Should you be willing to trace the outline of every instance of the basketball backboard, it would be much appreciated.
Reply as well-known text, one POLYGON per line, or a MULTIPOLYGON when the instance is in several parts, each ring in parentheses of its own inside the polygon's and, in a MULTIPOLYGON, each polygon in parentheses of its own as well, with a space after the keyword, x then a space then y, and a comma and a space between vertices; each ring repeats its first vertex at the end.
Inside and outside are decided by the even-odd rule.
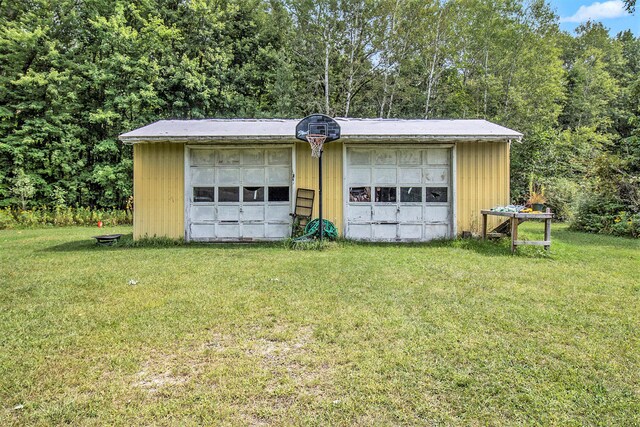
POLYGON ((299 122, 296 127, 296 138, 308 142, 307 135, 325 135, 326 137, 325 143, 336 140, 340 138, 340 125, 332 118, 322 114, 313 114, 306 117, 299 122))

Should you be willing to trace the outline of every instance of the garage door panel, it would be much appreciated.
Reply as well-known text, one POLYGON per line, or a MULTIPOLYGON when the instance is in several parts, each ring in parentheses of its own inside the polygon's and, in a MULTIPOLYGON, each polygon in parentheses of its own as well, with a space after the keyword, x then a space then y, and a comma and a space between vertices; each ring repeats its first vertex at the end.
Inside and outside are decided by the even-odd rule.
POLYGON ((265 179, 265 168, 247 168, 242 171, 242 181, 244 185, 264 185, 265 179))
POLYGON ((374 165, 395 165, 397 157, 396 154, 396 150, 384 149, 386 150, 374 150, 373 154, 374 165))
POLYGON ((448 165, 450 156, 450 150, 445 148, 437 149, 439 148, 432 148, 425 150, 427 160, 427 164, 434 165, 448 165))
POLYGON ((371 205, 351 205, 348 210, 348 221, 362 222, 363 221, 371 221, 371 205))
POLYGON ((398 234, 399 238, 405 240, 422 240, 422 236, 423 226, 422 224, 399 224, 398 234))
POLYGON ((222 221, 240 221, 240 209, 239 205, 217 205, 217 220, 222 221))
POLYGON ((192 186, 204 186, 213 185, 215 182, 215 168, 199 167, 191 167, 191 182, 192 186))
POLYGON ((289 224, 273 223, 267 223, 265 227, 265 238, 281 238, 290 234, 291 229, 289 224))
POLYGON ((209 149, 195 149, 191 151, 190 157, 191 159, 191 165, 198 166, 205 166, 214 165, 216 160, 216 151, 209 149))
POLYGON ((240 163, 241 155, 240 150, 220 150, 217 154, 217 165, 239 165, 240 163))
POLYGON ((216 232, 215 237, 223 239, 238 239, 241 237, 240 228, 240 223, 220 223, 216 225, 216 232))
POLYGON ((434 222, 448 223, 450 219, 450 210, 448 206, 432 206, 426 205, 424 211, 424 217, 425 221, 429 223, 434 222))
POLYGON ((393 222, 397 222, 397 205, 380 206, 378 205, 373 207, 372 212, 373 210, 372 219, 374 221, 393 222))
POLYGON ((398 222, 421 222, 423 219, 423 209, 422 205, 411 206, 405 205, 401 205, 398 214, 398 222))
POLYGON ((395 240, 397 237, 397 226, 394 224, 377 224, 373 223, 372 226, 373 238, 377 240, 395 240))
POLYGON ((218 168, 217 173, 218 179, 217 181, 219 185, 238 185, 240 178, 240 170, 236 168, 218 168))
POLYGON ((289 222, 291 209, 288 204, 286 205, 272 205, 268 207, 268 214, 267 221, 274 222, 289 222))
POLYGON ((422 168, 398 168, 398 184, 418 184, 422 182, 422 168))
POLYGON ((427 184, 445 184, 449 182, 449 169, 444 167, 439 167, 437 168, 430 168, 426 169, 424 174, 425 178, 424 182, 427 184))
POLYGON ((215 225, 211 224, 212 225, 198 224, 191 224, 190 231, 190 238, 196 240, 208 240, 211 236, 215 236, 215 225))
POLYGON ((372 236, 371 229, 371 224, 348 224, 348 236, 353 239, 360 240, 371 240, 372 236))
POLYGON ((291 178, 290 168, 284 167, 279 168, 277 167, 271 167, 267 170, 268 176, 268 181, 267 179, 268 184, 273 185, 280 185, 284 186, 289 185, 291 178))
POLYGON ((260 149, 247 149, 242 151, 242 165, 264 165, 264 150, 260 149))
POLYGON ((377 168, 373 170, 373 177, 374 175, 373 184, 395 184, 397 179, 397 169, 393 168, 377 168))
POLYGON ((269 149, 267 151, 268 165, 291 165, 291 151, 288 149, 269 149))
POLYGON ((371 181, 371 168, 362 169, 364 168, 353 168, 348 171, 348 178, 350 183, 355 184, 369 184, 371 181))
POLYGON ((242 223, 242 238, 256 239, 265 238, 265 224, 263 223, 256 224, 248 223, 242 223))
POLYGON ((361 165, 370 166, 371 162, 371 150, 364 150, 354 149, 350 150, 348 163, 351 165, 361 165))
POLYGON ((265 207, 262 205, 253 206, 245 204, 242 209, 242 213, 241 217, 242 221, 265 221, 265 207))
POLYGON ((422 150, 408 149, 400 150, 398 160, 399 165, 422 165, 422 150))
POLYGON ((211 221, 215 220, 215 213, 216 209, 215 206, 202 206, 194 205, 196 206, 191 206, 191 210, 190 214, 191 220, 195 222, 206 221, 211 221))
POLYGON ((426 224, 424 230, 424 236, 426 240, 449 238, 449 230, 450 228, 448 224, 426 224))

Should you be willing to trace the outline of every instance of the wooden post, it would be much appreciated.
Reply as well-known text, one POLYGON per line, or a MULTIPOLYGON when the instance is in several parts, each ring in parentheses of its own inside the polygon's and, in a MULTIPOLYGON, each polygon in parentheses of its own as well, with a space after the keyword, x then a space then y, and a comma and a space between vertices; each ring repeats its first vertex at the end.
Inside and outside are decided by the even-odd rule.
POLYGON ((486 240, 487 234, 487 214, 483 213, 482 216, 482 236, 483 240, 486 240))
POLYGON ((511 217, 510 219, 511 223, 511 241, 512 239, 511 249, 512 253, 515 253, 516 249, 516 245, 515 243, 517 239, 517 233, 519 220, 515 217, 511 217))
MULTIPOLYGON (((544 239, 547 243, 551 241, 551 218, 547 218, 549 219, 545 219, 545 228, 544 239)), ((545 245, 544 248, 548 252, 550 248, 550 245, 545 245)))

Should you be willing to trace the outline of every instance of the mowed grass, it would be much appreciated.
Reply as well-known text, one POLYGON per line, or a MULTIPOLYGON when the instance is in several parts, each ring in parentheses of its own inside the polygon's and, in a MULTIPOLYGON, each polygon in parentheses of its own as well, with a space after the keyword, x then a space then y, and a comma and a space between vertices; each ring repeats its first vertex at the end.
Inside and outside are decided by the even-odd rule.
MULTIPOLYGON (((640 425, 640 241, 568 232, 565 226, 554 225, 551 254, 530 246, 511 256, 507 242, 455 241, 416 245, 334 243, 323 251, 293 251, 280 244, 242 245, 196 245, 153 247, 97 247, 90 238, 97 229, 76 228, 0 231, 0 425, 506 425, 640 425)), ((539 223, 520 226, 529 239, 542 232, 539 223)), ((130 233, 131 228, 114 228, 106 231, 130 233)))

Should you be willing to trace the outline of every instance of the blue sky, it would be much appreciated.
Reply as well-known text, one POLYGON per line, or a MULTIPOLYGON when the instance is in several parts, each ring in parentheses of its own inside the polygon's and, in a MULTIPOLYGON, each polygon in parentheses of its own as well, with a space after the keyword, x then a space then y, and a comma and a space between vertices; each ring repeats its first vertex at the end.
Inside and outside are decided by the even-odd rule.
POLYGON ((635 36, 640 36, 640 3, 638 6, 634 15, 630 15, 624 9, 622 0, 547 0, 560 18, 560 28, 573 34, 573 30, 582 22, 585 22, 589 17, 593 21, 598 21, 603 23, 606 27, 610 29, 610 34, 615 35, 619 32, 627 29, 631 29, 635 36))

